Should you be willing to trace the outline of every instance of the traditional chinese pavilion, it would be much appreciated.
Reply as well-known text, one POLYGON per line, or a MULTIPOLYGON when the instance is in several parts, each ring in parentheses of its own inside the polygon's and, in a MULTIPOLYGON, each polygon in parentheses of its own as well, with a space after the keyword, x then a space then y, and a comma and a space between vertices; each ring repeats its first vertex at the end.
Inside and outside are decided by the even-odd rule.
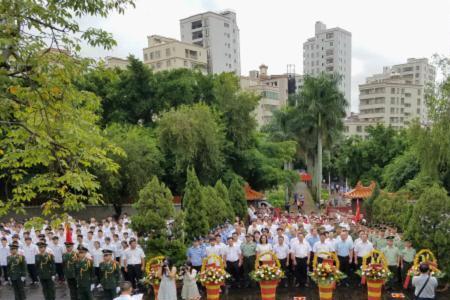
POLYGON ((244 189, 247 202, 248 201, 252 202, 261 201, 265 199, 264 194, 260 192, 253 190, 248 183, 246 185, 245 183, 244 189))
MULTIPOLYGON (((359 181, 354 188, 348 192, 344 194, 344 198, 351 199, 352 211, 354 213, 356 213, 357 208, 361 202, 365 199, 369 198, 372 194, 377 184, 373 181, 372 180, 369 186, 365 186, 359 181)), ((361 208, 361 212, 365 215, 365 211, 361 208)))

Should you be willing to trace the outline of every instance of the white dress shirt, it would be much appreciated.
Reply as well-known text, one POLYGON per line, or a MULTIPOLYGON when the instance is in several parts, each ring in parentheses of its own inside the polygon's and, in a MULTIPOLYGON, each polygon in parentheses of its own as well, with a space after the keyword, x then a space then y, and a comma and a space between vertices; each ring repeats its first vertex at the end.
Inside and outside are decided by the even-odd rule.
POLYGON ((54 244, 53 242, 51 243, 50 243, 48 247, 51 249, 52 249, 54 257, 54 262, 57 263, 62 263, 63 261, 62 257, 64 250, 64 248, 59 244, 54 244))
POLYGON ((358 258, 359 257, 363 257, 370 253, 373 249, 373 245, 370 241, 362 242, 362 241, 354 245, 354 250, 358 258))
POLYGON ((278 243, 273 246, 273 250, 276 255, 278 259, 286 259, 289 254, 290 250, 288 246, 284 243, 281 245, 278 243))
POLYGON ((23 247, 24 256, 27 264, 35 264, 35 257, 38 253, 38 247, 34 244, 30 244, 29 246, 25 244, 23 247))
POLYGON ((142 249, 137 247, 134 249, 128 248, 128 249, 124 251, 124 258, 126 259, 127 265, 134 265, 141 264, 141 259, 146 257, 142 249))
POLYGON ((326 241, 322 243, 323 242, 319 241, 315 243, 313 247, 313 252, 319 256, 317 257, 325 258, 328 256, 324 254, 320 254, 318 253, 325 252, 330 252, 334 251, 333 247, 327 242, 326 241))
POLYGON ((306 240, 304 240, 301 242, 297 240, 297 242, 292 245, 291 249, 291 253, 293 253, 296 258, 306 258, 309 254, 311 252, 311 248, 309 244, 306 240))
POLYGON ((238 261, 241 254, 241 250, 239 246, 233 244, 233 246, 226 246, 224 250, 224 255, 226 259, 226 261, 233 262, 238 261))

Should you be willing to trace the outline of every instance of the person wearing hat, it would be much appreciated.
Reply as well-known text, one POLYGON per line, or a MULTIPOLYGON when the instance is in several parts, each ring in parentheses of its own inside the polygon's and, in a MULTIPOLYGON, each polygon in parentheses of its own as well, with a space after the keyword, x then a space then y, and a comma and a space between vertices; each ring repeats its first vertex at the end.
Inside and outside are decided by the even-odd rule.
POLYGON ((406 279, 408 271, 409 271, 413 264, 416 253, 416 251, 412 246, 412 244, 410 240, 405 240, 403 249, 400 250, 401 257, 400 266, 401 268, 402 282, 406 279))
POLYGON ((53 236, 52 240, 49 246, 49 249, 51 249, 53 253, 55 264, 57 277, 59 282, 64 282, 63 261, 62 256, 64 251, 64 247, 60 244, 58 236, 53 236))
POLYGON ((36 262, 37 270, 38 274, 45 300, 55 300, 55 289, 54 280, 56 272, 54 256, 46 251, 47 244, 44 242, 37 243, 39 252, 36 256, 35 260, 36 262))
POLYGON ((103 262, 101 262, 99 267, 100 269, 100 284, 102 285, 104 293, 104 300, 112 300, 116 297, 117 293, 117 288, 119 283, 120 277, 120 265, 113 259, 112 254, 113 256, 113 251, 108 249, 103 249, 103 262))
POLYGON ((384 254, 386 258, 388 265, 389 269, 393 276, 391 278, 386 284, 386 286, 388 290, 393 288, 395 283, 400 281, 398 277, 398 268, 400 265, 401 258, 401 254, 398 248, 394 246, 394 237, 389 235, 386 239, 387 246, 385 247, 381 250, 384 254))
POLYGON ((66 251, 63 255, 63 268, 65 279, 66 279, 70 294, 70 300, 78 300, 77 287, 75 272, 75 266, 77 259, 77 253, 73 249, 73 242, 69 241, 65 242, 66 251))
POLYGON ((22 300, 26 299, 24 288, 24 284, 26 277, 26 264, 25 257, 17 252, 19 247, 17 244, 9 244, 10 254, 7 258, 7 273, 11 282, 14 292, 15 300, 22 300))
POLYGON ((254 270, 255 261, 256 257, 256 243, 255 243, 252 235, 251 234, 247 234, 246 236, 246 240, 240 245, 243 264, 243 283, 246 288, 247 288, 253 283, 250 279, 250 272, 254 270))
POLYGON ((77 285, 78 300, 91 300, 93 299, 92 295, 92 291, 95 286, 94 284, 95 276, 94 271, 93 264, 92 260, 86 257, 88 250, 85 246, 80 245, 77 250, 78 250, 78 259, 75 264, 75 273, 77 285))
POLYGON ((187 249, 187 260, 191 263, 193 268, 199 272, 201 271, 202 264, 203 260, 206 256, 206 251, 204 248, 200 247, 200 243, 199 239, 195 238, 193 242, 191 247, 187 249))

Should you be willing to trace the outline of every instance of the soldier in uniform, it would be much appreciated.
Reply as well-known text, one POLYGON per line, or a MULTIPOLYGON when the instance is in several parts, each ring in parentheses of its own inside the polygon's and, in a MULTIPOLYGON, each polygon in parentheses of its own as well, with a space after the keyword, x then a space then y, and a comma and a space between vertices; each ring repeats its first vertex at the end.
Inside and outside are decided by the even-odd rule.
POLYGON ((108 249, 103 249, 103 262, 101 262, 99 266, 100 272, 100 282, 103 288, 104 292, 104 300, 112 300, 116 297, 117 293, 117 288, 119 283, 120 277, 120 267, 119 263, 114 260, 112 256, 113 251, 108 249))
POLYGON ((26 298, 24 288, 24 284, 26 277, 26 270, 27 268, 25 258, 23 255, 18 254, 18 250, 19 246, 16 244, 9 245, 10 251, 10 256, 7 257, 7 271, 13 287, 15 296, 15 300, 25 300, 26 298))
POLYGON ((54 280, 56 272, 55 263, 53 255, 48 253, 46 250, 47 244, 43 242, 36 243, 40 252, 35 256, 35 261, 39 278, 44 296, 44 300, 55 300, 55 289, 54 280))
POLYGON ((402 282, 406 279, 408 271, 412 267, 416 253, 416 250, 413 248, 410 240, 405 240, 404 243, 404 248, 400 250, 401 257, 402 257, 401 261, 402 277, 402 282))
POLYGON ((80 245, 77 250, 78 250, 78 259, 75 265, 75 274, 77 283, 78 295, 78 300, 91 300, 93 299, 92 295, 92 291, 95 286, 94 284, 95 276, 94 271, 93 264, 92 260, 87 258, 85 254, 89 251, 85 246, 80 245))
POLYGON ((387 291, 388 290, 392 290, 394 286, 395 283, 399 283, 400 281, 398 277, 398 268, 400 265, 401 257, 400 250, 396 247, 394 245, 394 237, 392 236, 388 236, 387 238, 386 236, 387 246, 385 247, 381 250, 384 254, 386 258, 388 265, 389 270, 392 272, 393 276, 386 284, 387 291))
POLYGON ((70 300, 78 300, 77 285, 75 273, 75 265, 77 261, 77 253, 73 249, 73 242, 69 241, 64 242, 66 249, 66 253, 63 254, 63 264, 64 276, 67 282, 68 287, 70 292, 70 300))

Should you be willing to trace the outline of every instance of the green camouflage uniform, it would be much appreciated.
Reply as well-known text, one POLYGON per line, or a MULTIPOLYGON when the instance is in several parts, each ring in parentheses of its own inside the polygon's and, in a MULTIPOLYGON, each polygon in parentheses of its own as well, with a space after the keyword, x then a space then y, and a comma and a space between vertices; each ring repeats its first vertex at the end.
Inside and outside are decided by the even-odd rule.
POLYGON ((7 268, 10 279, 14 290, 15 300, 25 300, 26 298, 24 288, 24 279, 26 276, 27 268, 24 256, 17 254, 15 255, 11 255, 7 257, 7 268))
POLYGON ((39 279, 41 284, 45 300, 55 300, 55 287, 54 282, 52 277, 55 276, 56 272, 55 264, 53 255, 47 253, 42 254, 36 254, 35 258, 39 279))
POLYGON ((63 256, 63 263, 64 275, 66 279, 70 293, 70 299, 73 300, 78 300, 77 285, 75 273, 75 265, 77 261, 77 256, 76 252, 72 252, 68 253, 64 253, 63 256))
POLYGON ((80 259, 76 262, 75 267, 75 272, 77 284, 78 294, 79 300, 91 300, 93 299, 92 295, 91 286, 94 282, 95 276, 94 272, 93 263, 91 259, 83 258, 85 259, 80 259))
POLYGON ((103 262, 99 264, 100 272, 100 282, 103 288, 104 292, 104 300, 113 300, 117 296, 116 289, 119 283, 120 277, 120 266, 116 261, 112 260, 111 262, 103 262))

